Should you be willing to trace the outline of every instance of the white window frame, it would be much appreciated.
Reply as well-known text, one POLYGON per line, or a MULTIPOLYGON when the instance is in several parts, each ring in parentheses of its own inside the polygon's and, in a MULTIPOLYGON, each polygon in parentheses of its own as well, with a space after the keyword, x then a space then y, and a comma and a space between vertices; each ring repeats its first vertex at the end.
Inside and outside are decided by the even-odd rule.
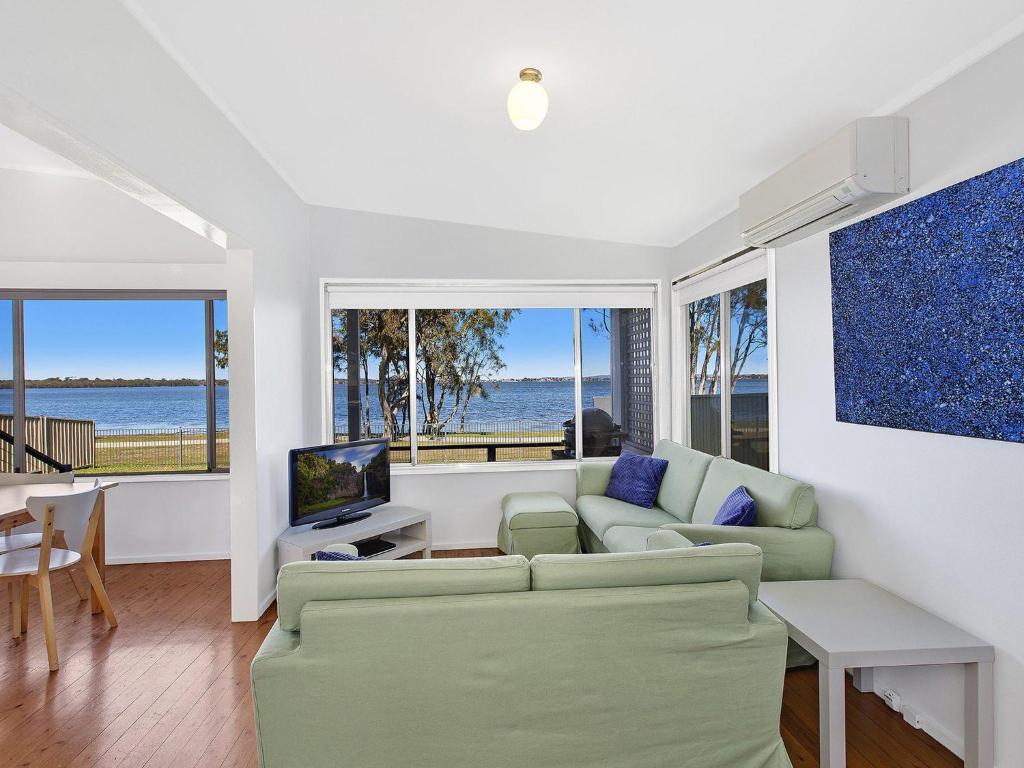
MULTIPOLYGON (((140 471, 82 475, 89 478, 115 477, 144 482, 154 479, 178 478, 186 480, 212 476, 229 476, 231 466, 217 467, 216 378, 214 343, 215 337, 214 303, 228 300, 226 290, 173 289, 0 289, 0 301, 11 301, 13 397, 13 429, 12 462, 15 473, 24 472, 27 461, 25 433, 26 406, 24 302, 67 301, 97 302, 130 301, 177 301, 202 302, 204 309, 204 378, 206 414, 206 448, 207 470, 185 470, 144 468, 140 471)), ((230 436, 231 426, 229 413, 228 431, 230 436)))
MULTIPOLYGON (((775 254, 774 249, 757 249, 674 281, 672 288, 671 318, 673 355, 672 370, 672 434, 675 441, 690 446, 690 374, 686 369, 690 351, 687 315, 687 306, 694 301, 716 294, 720 294, 720 351, 730 348, 731 318, 727 303, 729 291, 762 279, 766 280, 768 301, 767 316, 769 458, 769 470, 777 473, 779 464, 778 427, 778 391, 775 254)), ((731 390, 729 365, 723 364, 721 415, 721 455, 728 458, 731 453, 731 398, 725 395, 731 390)))
MULTIPOLYGON (((321 354, 321 426, 323 444, 334 443, 334 380, 332 346, 332 298, 335 305, 347 304, 351 308, 389 308, 411 310, 429 308, 503 307, 524 309, 541 307, 569 309, 573 310, 575 413, 576 424, 581 425, 582 403, 582 353, 580 342, 580 309, 610 306, 651 307, 651 370, 653 393, 653 427, 655 444, 661 438, 658 339, 663 297, 661 280, 437 280, 320 278, 321 354)), ((447 464, 416 464, 416 440, 411 440, 410 464, 393 464, 391 470, 394 475, 417 474, 485 473, 517 471, 574 471, 580 463, 608 463, 614 460, 607 457, 583 458, 579 426, 576 435, 576 460, 568 460, 453 463, 447 464)), ((410 312, 409 341, 410 375, 414 375, 415 349, 415 312, 410 312)), ((410 434, 418 429, 418 409, 410 408, 410 434)))

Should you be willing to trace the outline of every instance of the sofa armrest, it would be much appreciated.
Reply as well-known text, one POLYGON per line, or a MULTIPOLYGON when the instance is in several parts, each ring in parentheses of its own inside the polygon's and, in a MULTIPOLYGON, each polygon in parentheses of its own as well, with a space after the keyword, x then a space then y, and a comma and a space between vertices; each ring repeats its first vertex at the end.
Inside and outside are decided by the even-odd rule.
POLYGON ((647 536, 646 543, 646 551, 692 547, 694 543, 676 531, 665 529, 661 529, 647 536))
POLYGON ((814 580, 830 578, 834 544, 832 535, 816 526, 807 526, 799 529, 681 524, 669 524, 662 527, 679 533, 695 544, 707 542, 715 544, 741 542, 754 544, 762 548, 764 559, 762 577, 763 581, 814 580))
POLYGON ((603 496, 607 488, 610 479, 612 464, 603 462, 587 463, 580 462, 577 467, 577 497, 592 495, 603 496))
POLYGON ((254 677, 261 667, 269 660, 291 655, 298 649, 299 641, 299 633, 283 630, 279 622, 275 622, 264 639, 259 649, 253 658, 251 666, 254 677))

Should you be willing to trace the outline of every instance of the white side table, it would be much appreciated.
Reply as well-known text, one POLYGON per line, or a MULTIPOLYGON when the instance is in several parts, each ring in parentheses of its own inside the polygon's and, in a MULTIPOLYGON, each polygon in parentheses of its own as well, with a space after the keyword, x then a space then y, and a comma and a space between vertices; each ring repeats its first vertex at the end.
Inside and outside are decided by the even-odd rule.
POLYGON ((861 691, 872 690, 873 667, 948 664, 965 665, 965 768, 991 768, 994 764, 994 742, 993 647, 970 634, 865 580, 762 582, 758 598, 786 624, 790 637, 818 659, 819 667, 820 768, 846 768, 845 719, 845 670, 854 669, 855 686, 861 691))

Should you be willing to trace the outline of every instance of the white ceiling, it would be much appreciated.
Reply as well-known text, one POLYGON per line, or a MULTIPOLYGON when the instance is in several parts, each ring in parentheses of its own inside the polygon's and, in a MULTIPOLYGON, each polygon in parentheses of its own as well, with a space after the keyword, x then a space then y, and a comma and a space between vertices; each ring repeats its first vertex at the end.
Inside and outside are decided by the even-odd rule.
POLYGON ((1024 0, 920 0, 669 2, 435 0, 428 3, 382 1, 122 0, 308 203, 561 235, 670 246, 734 207, 738 194, 855 117, 892 107, 1002 34, 1024 11, 1024 0), (505 95, 525 65, 540 68, 552 103, 545 123, 532 134, 516 131, 505 114, 505 95))

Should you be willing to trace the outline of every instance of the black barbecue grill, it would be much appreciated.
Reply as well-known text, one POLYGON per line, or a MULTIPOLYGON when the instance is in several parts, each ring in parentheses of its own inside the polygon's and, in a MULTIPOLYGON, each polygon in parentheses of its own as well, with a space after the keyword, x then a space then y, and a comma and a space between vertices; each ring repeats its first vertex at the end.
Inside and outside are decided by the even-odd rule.
MULTIPOLYGON (((582 434, 583 456, 588 457, 607 457, 620 455, 622 450, 622 440, 627 436, 606 411, 596 408, 587 408, 582 411, 582 434)), ((576 459, 576 422, 575 417, 564 422, 564 458, 576 459)))

